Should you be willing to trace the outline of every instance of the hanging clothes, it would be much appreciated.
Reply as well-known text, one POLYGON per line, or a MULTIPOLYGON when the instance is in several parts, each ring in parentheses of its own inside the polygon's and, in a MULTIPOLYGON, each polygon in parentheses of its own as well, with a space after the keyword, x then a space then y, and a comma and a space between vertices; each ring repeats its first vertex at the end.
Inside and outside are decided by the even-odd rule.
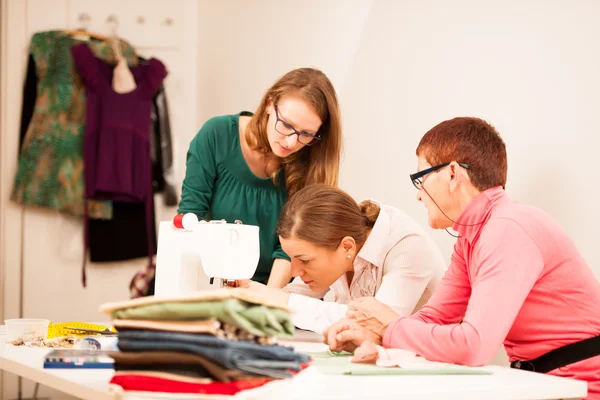
MULTIPOLYGON (((154 99, 152 114, 152 121, 153 131, 151 137, 151 149, 153 176, 153 188, 155 193, 163 193, 164 205, 171 207, 178 206, 178 197, 176 189, 170 181, 172 177, 172 165, 173 161, 171 132, 166 93, 162 85, 154 99)), ((90 220, 90 260, 95 261, 101 261, 94 256, 94 250, 102 244, 102 250, 95 252, 106 261, 114 261, 116 257, 121 257, 124 250, 117 250, 115 246, 101 238, 105 237, 94 230, 111 230, 114 243, 120 243, 132 236, 126 236, 127 232, 117 228, 122 225, 121 218, 117 217, 118 211, 118 203, 114 203, 115 215, 111 221, 102 221, 90 220)), ((155 278, 155 265, 149 265, 141 271, 137 272, 131 280, 129 289, 131 298, 149 296, 154 294, 155 278)), ((143 254, 142 245, 139 241, 138 245, 127 249, 128 255, 143 254)), ((139 222, 136 226, 142 226, 139 222)))
MULTIPOLYGON (((172 145, 172 137, 167 94, 162 84, 153 99, 151 118, 151 147, 153 184, 154 192, 163 194, 164 204, 169 207, 176 207, 179 201, 177 191, 172 181, 173 154, 172 145)), ((38 82, 35 62, 32 54, 30 54, 26 71, 26 79, 23 92, 23 102, 20 126, 19 153, 21 153, 26 134, 33 116, 37 94, 38 82)), ((142 62, 148 61, 138 55, 138 60, 142 62)), ((121 261, 121 258, 109 259, 113 261, 121 261)), ((143 250, 141 257, 148 251, 143 250)), ((101 220, 105 223, 109 220, 101 220)), ((114 214, 111 221, 115 219, 114 214)))
MULTIPOLYGON (((34 34, 30 44, 30 55, 24 92, 21 126, 21 139, 20 156, 11 199, 19 204, 45 207, 78 216, 85 215, 83 148, 84 131, 86 122, 85 90, 75 70, 71 53, 72 46, 83 42, 61 31, 49 31, 34 34)), ((90 218, 108 219, 112 218, 112 207, 109 201, 89 201, 87 213, 90 218)), ((102 41, 92 40, 88 43, 90 49, 95 56, 107 62, 114 62, 114 56, 110 44, 102 41)), ((124 56, 130 64, 136 65, 138 60, 131 46, 122 41, 121 48, 124 56)))
POLYGON ((172 181, 172 176, 173 156, 171 131, 168 102, 166 93, 162 85, 153 100, 152 117, 152 124, 153 130, 151 138, 151 150, 153 169, 153 185, 155 193, 163 193, 164 204, 169 207, 174 207, 178 205, 179 199, 174 185, 172 181))
MULTIPOLYGON (((156 228, 154 218, 155 213, 152 209, 151 233, 147 231, 145 203, 137 203, 113 202, 113 218, 109 220, 90 219, 88 223, 89 233, 89 258, 91 262, 113 262, 129 260, 144 257, 149 254, 147 236, 151 235, 154 245, 151 250, 152 255, 156 254, 156 228)), ((171 131, 166 94, 162 84, 152 101, 150 142, 152 165, 152 185, 154 193, 163 192, 164 201, 167 206, 176 206, 178 201, 175 189, 168 181, 172 164, 171 131)), ((107 67, 100 70, 108 81, 113 80, 114 72, 107 67)), ((144 58, 139 57, 141 63, 147 62, 144 58)))
POLYGON ((150 224, 150 233, 147 229, 146 212, 145 203, 113 202, 113 218, 110 220, 88 219, 89 239, 88 247, 89 251, 89 261, 94 263, 115 262, 136 259, 156 254, 156 234, 154 214, 154 208, 151 213, 152 220, 150 224), (152 240, 152 246, 149 254, 148 245, 148 235, 152 240))
MULTIPOLYGON (((153 202, 152 167, 150 145, 150 129, 152 100, 167 74, 166 68, 162 62, 154 58, 131 69, 137 85, 133 91, 126 93, 118 93, 113 90, 111 80, 105 78, 112 73, 114 66, 96 57, 88 45, 82 42, 71 49, 76 66, 86 88, 86 100, 87 119, 84 144, 85 178, 85 193, 87 199, 106 200, 135 203, 140 202, 145 203, 146 226, 151 227, 153 223, 153 202)), ((150 263, 152 265, 152 250, 155 246, 150 229, 146 229, 150 263)), ((85 244, 86 250, 89 242, 87 220, 85 230, 85 244)), ((86 285, 85 261, 82 272, 83 285, 86 285)))
MULTIPOLYGON (((89 219, 89 258, 91 262, 116 262, 140 258, 148 255, 148 243, 146 239, 150 233, 155 245, 151 250, 153 255, 156 254, 156 228, 154 220, 151 225, 151 233, 147 232, 145 209, 144 203, 135 203, 113 202, 113 218, 108 220, 89 219)), ((173 160, 171 131, 167 98, 163 84, 153 98, 151 117, 151 126, 150 143, 152 163, 152 184, 154 193, 162 193, 165 205, 174 206, 178 205, 178 200, 175 187, 170 183, 171 172, 173 160)), ((107 80, 113 80, 110 69, 102 69, 107 80)), ((146 62, 145 58, 139 57, 140 62, 146 62)), ((155 214, 153 209, 152 214, 153 219, 155 214)))
POLYGON ((131 92, 122 94, 114 92, 110 83, 105 76, 110 75, 114 66, 96 57, 87 44, 83 43, 73 47, 72 52, 77 69, 86 87, 87 117, 85 132, 84 149, 86 195, 88 199, 105 199, 132 202, 143 201, 148 197, 151 185, 150 132, 150 117, 152 100, 167 73, 166 69, 160 60, 152 59, 146 64, 141 64, 132 71, 139 81, 138 86, 131 92))

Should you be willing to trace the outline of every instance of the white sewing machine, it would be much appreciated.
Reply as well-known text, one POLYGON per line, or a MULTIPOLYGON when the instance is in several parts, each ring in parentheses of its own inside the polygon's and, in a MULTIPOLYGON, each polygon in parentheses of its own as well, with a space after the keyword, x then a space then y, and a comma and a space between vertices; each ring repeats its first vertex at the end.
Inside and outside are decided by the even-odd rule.
POLYGON ((170 296, 223 286, 223 280, 251 279, 254 274, 258 264, 260 254, 259 239, 259 227, 237 223, 231 224, 224 221, 212 221, 188 222, 187 229, 176 227, 172 221, 161 222, 159 227, 155 282, 155 296, 170 296))

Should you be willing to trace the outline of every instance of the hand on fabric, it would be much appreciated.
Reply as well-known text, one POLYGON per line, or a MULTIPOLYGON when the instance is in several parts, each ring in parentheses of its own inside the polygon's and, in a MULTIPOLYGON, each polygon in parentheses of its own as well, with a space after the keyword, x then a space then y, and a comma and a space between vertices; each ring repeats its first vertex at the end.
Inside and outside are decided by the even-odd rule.
POLYGON ((377 361, 379 356, 377 346, 373 343, 369 341, 365 341, 364 343, 355 350, 353 358, 352 357, 351 362, 358 363, 368 363, 375 364, 377 361))
POLYGON ((328 345, 331 350, 338 352, 344 351, 353 352, 366 341, 370 341, 376 344, 381 344, 382 340, 382 336, 362 327, 355 321, 351 319, 345 318, 330 326, 324 333, 324 343, 328 345))
POLYGON ((357 324, 380 337, 383 337, 388 326, 398 315, 392 308, 378 301, 373 297, 363 297, 350 301, 348 304, 348 309, 346 316, 350 319, 356 321, 357 324))
POLYGON ((250 280, 235 280, 233 281, 226 281, 225 280, 224 285, 228 287, 232 287, 249 288, 252 281, 250 280))

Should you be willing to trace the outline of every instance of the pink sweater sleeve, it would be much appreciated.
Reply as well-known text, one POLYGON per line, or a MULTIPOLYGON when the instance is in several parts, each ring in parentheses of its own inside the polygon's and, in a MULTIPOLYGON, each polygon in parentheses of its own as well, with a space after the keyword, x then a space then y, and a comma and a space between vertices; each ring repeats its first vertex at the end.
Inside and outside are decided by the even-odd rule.
POLYGON ((462 255, 462 241, 458 241, 455 246, 450 265, 444 275, 440 284, 433 294, 430 300, 416 313, 409 318, 418 320, 425 323, 448 324, 460 322, 464 315, 466 310, 471 290, 467 274, 467 267, 462 255))
POLYGON ((528 234, 514 220, 498 219, 489 222, 472 251, 471 261, 464 271, 460 270, 467 264, 456 261, 462 259, 462 255, 454 254, 449 279, 444 278, 440 293, 433 296, 426 309, 410 318, 399 318, 392 322, 384 335, 383 343, 385 347, 408 349, 430 360, 474 366, 483 365, 490 361, 506 337, 521 307, 544 267, 543 259, 538 247, 528 234), (462 311, 465 297, 469 299, 462 323, 449 323, 462 311))

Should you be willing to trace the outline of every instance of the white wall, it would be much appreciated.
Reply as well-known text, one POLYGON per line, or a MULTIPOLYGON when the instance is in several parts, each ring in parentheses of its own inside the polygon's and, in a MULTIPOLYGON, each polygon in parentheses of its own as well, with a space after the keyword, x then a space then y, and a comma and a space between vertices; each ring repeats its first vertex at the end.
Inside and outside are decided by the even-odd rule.
MULTIPOLYGON (((337 88, 341 103, 345 138, 345 153, 341 170, 341 186, 358 199, 372 197, 404 209, 425 227, 427 223, 425 208, 415 200, 415 191, 407 176, 416 170, 415 150, 421 136, 438 122, 457 116, 476 116, 484 118, 496 126, 507 144, 509 159, 508 191, 514 199, 540 207, 556 217, 572 237, 596 274, 600 278, 600 252, 596 243, 600 234, 597 180, 600 175, 594 163, 600 136, 596 118, 600 105, 600 26, 596 22, 600 9, 600 1, 576 1, 508 0, 500 3, 471 0, 398 1, 394 0, 305 2, 258 0, 249 5, 231 0, 216 3, 206 0, 200 4, 198 92, 199 96, 198 125, 213 115, 254 109, 265 89, 283 72, 301 66, 315 66, 327 73, 337 88)), ((444 232, 429 230, 448 260, 455 240, 444 232)), ((500 353, 495 362, 505 362, 500 353)))
MULTIPOLYGON (((597 179, 600 175, 594 162, 600 140, 596 115, 600 107, 600 54, 598 50, 600 3, 595 1, 523 1, 513 0, 496 3, 467 0, 449 2, 431 0, 416 2, 375 1, 357 53, 342 95, 346 106, 343 110, 347 142, 342 185, 358 197, 375 196, 402 208, 426 225, 426 214, 423 206, 415 201, 415 192, 408 178, 409 173, 416 171, 414 152, 420 138, 428 129, 443 120, 457 116, 479 116, 494 124, 506 141, 509 158, 508 191, 514 199, 540 207, 556 217, 572 237, 596 273, 600 278, 600 253, 596 243, 600 234, 597 179)), ((442 231, 434 235, 448 256, 454 239, 442 231)))
MULTIPOLYGON (((214 115, 235 113, 244 110, 254 111, 266 89, 280 76, 292 69, 300 67, 318 67, 328 75, 336 87, 344 86, 360 41, 362 29, 368 16, 371 0, 308 0, 300 2, 288 0, 257 0, 250 2, 241 2, 234 0, 213 1, 203 0, 199 2, 199 23, 198 126, 214 115), (344 25, 342 30, 336 20, 341 19, 344 25)), ((192 132, 190 139, 196 132, 192 132)))

